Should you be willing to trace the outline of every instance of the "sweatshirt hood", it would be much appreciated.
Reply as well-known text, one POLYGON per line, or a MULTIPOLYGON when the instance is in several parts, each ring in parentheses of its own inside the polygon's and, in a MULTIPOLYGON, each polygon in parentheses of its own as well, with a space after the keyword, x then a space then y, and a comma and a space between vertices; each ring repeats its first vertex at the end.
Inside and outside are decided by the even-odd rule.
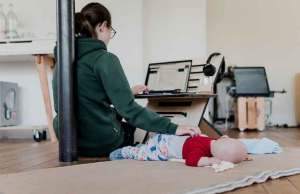
POLYGON ((87 54, 91 53, 91 52, 103 50, 107 50, 107 48, 104 42, 100 40, 93 38, 77 38, 76 41, 76 50, 77 54, 76 54, 78 58, 80 58, 87 54))

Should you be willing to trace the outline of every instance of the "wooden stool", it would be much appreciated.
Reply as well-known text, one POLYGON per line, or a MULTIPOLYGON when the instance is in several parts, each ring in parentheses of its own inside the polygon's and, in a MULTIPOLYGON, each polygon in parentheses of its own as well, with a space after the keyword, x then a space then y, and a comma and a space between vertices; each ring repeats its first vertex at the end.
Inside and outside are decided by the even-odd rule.
POLYGON ((260 97, 255 98, 255 97, 250 98, 243 97, 239 97, 238 99, 237 97, 236 121, 237 127, 240 131, 244 131, 246 129, 257 129, 261 131, 265 130, 265 102, 264 98, 260 97))

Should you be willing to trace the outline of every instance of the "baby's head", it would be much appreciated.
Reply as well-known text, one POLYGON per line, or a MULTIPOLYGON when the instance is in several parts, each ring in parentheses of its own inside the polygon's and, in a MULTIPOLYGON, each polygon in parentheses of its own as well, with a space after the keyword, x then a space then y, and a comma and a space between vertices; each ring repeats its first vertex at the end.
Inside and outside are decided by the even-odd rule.
POLYGON ((214 141, 211 146, 211 151, 213 156, 223 161, 229 161, 227 162, 237 163, 247 160, 248 156, 246 148, 244 144, 240 141, 236 139, 230 138, 226 136, 224 136, 214 141))

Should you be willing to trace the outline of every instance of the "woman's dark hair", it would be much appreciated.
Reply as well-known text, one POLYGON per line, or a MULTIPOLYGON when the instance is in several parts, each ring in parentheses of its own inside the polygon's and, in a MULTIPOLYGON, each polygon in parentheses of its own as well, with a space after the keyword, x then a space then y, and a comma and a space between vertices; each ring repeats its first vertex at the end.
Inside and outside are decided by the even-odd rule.
POLYGON ((106 21, 107 23, 107 27, 111 27, 112 22, 111 21, 111 15, 109 11, 106 7, 99 3, 90 3, 83 7, 81 11, 75 14, 75 32, 76 36, 92 37, 95 38, 96 34, 95 29, 98 24, 101 24, 106 21))

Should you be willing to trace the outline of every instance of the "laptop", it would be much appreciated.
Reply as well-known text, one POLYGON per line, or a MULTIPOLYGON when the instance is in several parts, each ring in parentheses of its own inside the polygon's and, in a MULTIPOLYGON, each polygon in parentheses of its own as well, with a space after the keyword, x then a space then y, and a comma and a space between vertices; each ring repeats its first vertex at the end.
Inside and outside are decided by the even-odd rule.
POLYGON ((192 60, 185 60, 181 61, 175 61, 159 63, 153 63, 149 64, 146 77, 145 84, 147 86, 150 88, 150 92, 136 95, 137 98, 151 97, 156 96, 182 96, 191 94, 187 92, 188 86, 189 77, 192 65, 192 60))

